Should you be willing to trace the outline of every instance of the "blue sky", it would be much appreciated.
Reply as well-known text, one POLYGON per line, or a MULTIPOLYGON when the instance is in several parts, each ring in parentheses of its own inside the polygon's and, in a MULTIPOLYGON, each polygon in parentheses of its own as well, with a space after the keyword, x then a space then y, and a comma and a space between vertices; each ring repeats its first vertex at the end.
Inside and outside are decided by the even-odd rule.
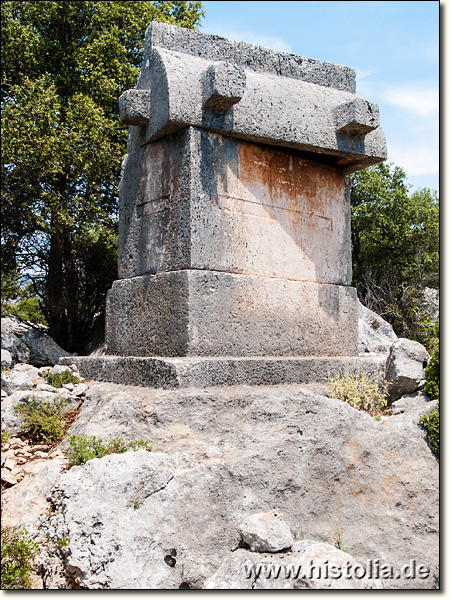
POLYGON ((329 62, 354 67, 357 71, 357 93, 378 104, 388 146, 388 161, 400 166, 406 171, 408 181, 414 188, 427 187, 439 189, 439 2, 434 0, 422 1, 252 1, 203 1, 206 15, 202 22, 201 31, 329 62))

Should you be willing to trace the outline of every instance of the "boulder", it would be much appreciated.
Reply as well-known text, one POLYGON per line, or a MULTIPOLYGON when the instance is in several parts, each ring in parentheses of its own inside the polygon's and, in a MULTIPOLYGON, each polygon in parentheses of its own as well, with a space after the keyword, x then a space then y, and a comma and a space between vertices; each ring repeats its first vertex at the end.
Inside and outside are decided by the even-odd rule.
POLYGON ((423 297, 422 308, 425 317, 431 317, 435 322, 439 317, 440 302, 439 300, 439 290, 433 288, 425 287, 423 293, 423 297))
POLYGON ((281 515, 275 511, 271 511, 266 513, 260 513, 252 515, 246 518, 239 528, 241 536, 242 543, 252 551, 257 552, 262 552, 277 553, 292 547, 294 541, 289 527, 283 520, 281 515))
POLYGON ((67 405, 67 411, 76 410, 79 406, 81 401, 80 397, 72 394, 67 390, 60 389, 55 391, 44 389, 38 389, 39 387, 50 388, 53 386, 38 385, 35 389, 23 390, 19 389, 7 396, 2 401, 2 430, 6 431, 11 434, 16 434, 22 431, 24 426, 24 420, 21 414, 16 410, 19 405, 27 404, 33 401, 48 402, 59 398, 64 399, 67 405))
POLYGON ((386 366, 386 378, 388 382, 388 391, 392 400, 396 400, 405 394, 414 393, 425 380, 425 367, 430 357, 424 346, 418 342, 403 338, 399 338, 391 347, 386 366))
POLYGON ((22 341, 30 348, 30 361, 33 365, 38 366, 55 365, 62 356, 72 356, 70 353, 62 349, 50 336, 43 332, 32 328, 23 336, 22 341))
POLYGON ((41 325, 37 326, 33 324, 21 321, 14 317, 5 317, 1 319, 1 348, 10 351, 13 364, 20 363, 30 363, 35 366, 55 365, 61 356, 71 356, 71 354, 62 349, 46 332, 46 327, 41 325))
POLYGON ((437 406, 438 402, 437 400, 431 400, 429 396, 423 391, 417 391, 411 394, 405 394, 398 400, 392 403, 391 408, 394 415, 398 415, 402 414, 409 415, 418 420, 421 417, 437 406))
POLYGON ((23 478, 17 485, 2 492, 2 527, 10 528, 22 525, 26 527, 29 534, 33 536, 37 536, 40 523, 48 512, 50 507, 47 498, 54 483, 62 470, 66 468, 68 462, 66 458, 60 457, 52 460, 36 459, 21 465, 20 469, 23 474, 23 478))
POLYGON ((2 431, 6 431, 10 434, 17 434, 23 429, 24 421, 20 413, 15 410, 19 404, 25 404, 29 402, 31 398, 31 391, 19 390, 8 396, 2 400, 2 421, 1 425, 2 431))
POLYGON ((2 349, 1 350, 1 365, 2 369, 10 369, 13 363, 11 354, 8 350, 2 349))
POLYGON ((353 557, 329 544, 312 540, 302 540, 295 543, 290 552, 275 555, 261 554, 257 556, 245 550, 239 550, 225 558, 218 571, 204 583, 204 589, 364 589, 382 589, 381 583, 370 576, 370 572, 353 557))
MULTIPOLYGON (((71 434, 100 436, 105 440, 120 436, 128 440, 142 438, 152 441, 153 452, 138 451, 96 459, 60 475, 51 493, 54 512, 47 523, 49 540, 66 539, 65 566, 83 589, 199 589, 210 584, 226 560, 239 555, 259 560, 264 555, 238 548, 241 541, 240 526, 252 515, 269 512, 276 504, 294 539, 292 553, 304 539, 329 545, 335 542, 337 530, 350 555, 362 565, 372 558, 392 566, 396 573, 412 560, 426 565, 430 572, 426 579, 411 579, 403 575, 380 582, 387 588, 432 589, 436 582, 439 551, 439 517, 438 462, 426 442, 426 435, 412 415, 392 415, 380 422, 340 401, 299 386, 236 387, 195 390, 154 390, 106 384, 91 386, 71 434)), ((284 588, 284 582, 254 582, 254 589, 260 585, 284 588)), ((46 589, 55 589, 50 577, 46 589)), ((316 581, 315 586, 327 585, 316 581)))
POLYGON ((391 346, 398 338, 390 324, 377 314, 358 301, 358 354, 371 353, 388 354, 391 346))
POLYGON ((53 374, 60 374, 66 371, 72 371, 74 370, 70 367, 69 366, 57 364, 50 369, 49 368, 49 372, 53 374))
POLYGON ((14 392, 23 390, 30 391, 32 387, 38 383, 38 369, 30 365, 16 365, 16 367, 4 373, 2 373, 1 382, 2 389, 6 391, 8 395, 13 394, 14 392))
POLYGON ((28 363, 30 359, 30 350, 22 340, 22 336, 28 331, 29 327, 14 317, 5 317, 1 319, 1 348, 8 351, 11 355, 13 364, 20 363, 28 363))

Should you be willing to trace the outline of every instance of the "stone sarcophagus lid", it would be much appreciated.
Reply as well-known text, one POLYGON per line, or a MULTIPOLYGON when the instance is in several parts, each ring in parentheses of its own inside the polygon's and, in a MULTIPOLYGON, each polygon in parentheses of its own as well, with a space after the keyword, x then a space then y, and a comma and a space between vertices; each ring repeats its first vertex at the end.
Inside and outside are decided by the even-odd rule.
MULTIPOLYGON (((108 294, 106 339, 108 355, 119 357, 223 358, 230 374, 248 359, 299 357, 355 357, 357 349, 358 319, 356 293, 351 284, 350 203, 345 175, 386 159, 386 146, 377 106, 355 94, 355 70, 155 22, 147 30, 144 61, 136 88, 123 93, 119 102, 121 122, 129 127, 127 154, 123 163, 120 193, 119 250, 119 277, 108 294)), ((267 360, 260 363, 267 369, 267 360)))

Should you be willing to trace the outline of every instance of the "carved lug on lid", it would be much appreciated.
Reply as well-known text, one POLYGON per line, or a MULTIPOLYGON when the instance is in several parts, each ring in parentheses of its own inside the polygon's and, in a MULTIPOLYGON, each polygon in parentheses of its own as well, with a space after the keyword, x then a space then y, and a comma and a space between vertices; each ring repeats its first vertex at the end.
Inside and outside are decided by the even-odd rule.
POLYGON ((368 133, 376 129, 380 125, 379 110, 377 105, 362 98, 356 98, 340 106, 335 109, 335 114, 336 132, 343 134, 350 136, 348 137, 364 136, 368 133))
POLYGON ((124 92, 119 99, 119 111, 121 123, 124 125, 130 125, 143 127, 147 125, 150 117, 150 96, 151 92, 148 90, 131 89, 124 92))
POLYGON ((235 104, 241 100, 245 92, 246 76, 243 68, 239 66, 224 62, 220 62, 212 65, 206 71, 204 82, 204 96, 203 107, 215 110, 219 112, 227 112, 235 104))

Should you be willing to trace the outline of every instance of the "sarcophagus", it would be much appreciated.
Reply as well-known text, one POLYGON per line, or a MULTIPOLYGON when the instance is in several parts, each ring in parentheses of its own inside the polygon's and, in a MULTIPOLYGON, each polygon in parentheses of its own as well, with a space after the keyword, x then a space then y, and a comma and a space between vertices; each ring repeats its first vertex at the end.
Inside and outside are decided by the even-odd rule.
POLYGON ((355 73, 353 69, 236 42, 161 23, 152 23, 147 32, 145 58, 137 86, 120 97, 121 120, 129 127, 128 151, 123 166, 120 195, 119 277, 108 294, 107 323, 107 353, 120 356, 217 357, 355 356, 357 340, 357 298, 351 282, 350 204, 345 175, 385 159, 386 147, 377 106, 355 94, 355 73))

